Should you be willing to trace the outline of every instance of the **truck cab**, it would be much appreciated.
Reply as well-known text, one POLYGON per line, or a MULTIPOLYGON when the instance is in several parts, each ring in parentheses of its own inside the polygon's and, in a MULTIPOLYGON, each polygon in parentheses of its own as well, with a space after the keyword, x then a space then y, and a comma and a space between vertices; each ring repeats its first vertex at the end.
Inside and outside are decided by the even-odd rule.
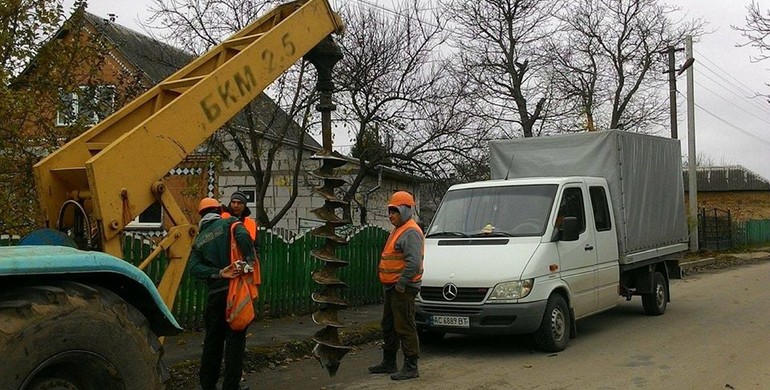
POLYGON ((607 182, 603 177, 528 178, 479 182, 453 186, 447 192, 426 234, 423 286, 416 305, 416 322, 424 337, 435 337, 444 333, 504 334, 536 333, 540 348, 553 351, 562 350, 566 346, 574 320, 614 307, 618 301, 619 265, 615 227, 607 182))

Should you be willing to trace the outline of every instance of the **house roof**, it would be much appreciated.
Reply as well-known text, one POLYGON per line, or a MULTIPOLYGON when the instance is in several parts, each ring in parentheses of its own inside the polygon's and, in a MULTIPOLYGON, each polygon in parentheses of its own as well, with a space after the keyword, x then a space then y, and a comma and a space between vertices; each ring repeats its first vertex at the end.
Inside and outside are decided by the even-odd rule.
MULTIPOLYGON (((770 191, 770 182, 766 179, 750 170, 740 165, 735 165, 731 166, 723 166, 701 167, 696 168, 697 188, 698 192, 739 191, 770 191)), ((688 171, 685 169, 683 173, 685 191, 688 191, 688 171)))
POLYGON ((195 58, 193 55, 116 23, 88 12, 84 12, 84 18, 90 23, 119 50, 134 67, 142 71, 151 81, 153 85, 159 83, 195 58))
POLYGON ((383 176, 387 178, 392 178, 403 182, 418 183, 428 183, 432 181, 432 180, 425 177, 414 174, 407 173, 388 167, 382 167, 383 171, 383 176))

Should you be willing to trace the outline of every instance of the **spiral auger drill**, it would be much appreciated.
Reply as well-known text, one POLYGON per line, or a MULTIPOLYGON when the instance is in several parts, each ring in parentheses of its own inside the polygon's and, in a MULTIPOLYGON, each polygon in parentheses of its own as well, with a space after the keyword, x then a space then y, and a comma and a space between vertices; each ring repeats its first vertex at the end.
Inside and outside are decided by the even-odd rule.
POLYGON ((312 315, 313 321, 325 327, 314 334, 313 340, 317 343, 313 351, 314 356, 327 371, 333 377, 339 368, 340 360, 351 348, 340 341, 338 330, 345 326, 338 318, 338 311, 347 307, 347 302, 341 297, 341 289, 348 287, 337 275, 337 270, 349 264, 336 256, 336 248, 347 243, 346 238, 336 235, 335 228, 352 223, 339 216, 338 210, 342 211, 341 215, 350 215, 349 211, 350 204, 337 198, 335 190, 344 185, 345 181, 335 174, 334 170, 347 163, 343 156, 333 151, 331 131, 331 113, 335 108, 331 97, 334 86, 331 76, 334 64, 342 58, 341 51, 331 37, 327 37, 304 57, 317 68, 318 78, 316 88, 320 93, 320 102, 316 109, 322 113, 322 128, 323 150, 310 157, 321 161, 321 166, 310 174, 322 181, 322 186, 315 188, 314 192, 324 198, 324 206, 311 211, 320 219, 325 221, 324 225, 310 231, 310 234, 326 239, 324 246, 311 251, 311 255, 323 263, 322 267, 311 275, 313 279, 320 286, 319 291, 314 292, 310 298, 319 305, 319 309, 312 315))

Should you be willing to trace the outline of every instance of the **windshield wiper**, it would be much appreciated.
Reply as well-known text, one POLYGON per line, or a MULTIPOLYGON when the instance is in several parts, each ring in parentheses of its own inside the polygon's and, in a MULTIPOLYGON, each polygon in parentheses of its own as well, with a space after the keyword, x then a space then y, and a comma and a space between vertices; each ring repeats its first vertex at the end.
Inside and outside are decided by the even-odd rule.
POLYGON ((445 232, 436 232, 428 234, 426 237, 469 237, 468 235, 462 232, 454 232, 449 231, 445 232))
POLYGON ((472 237, 513 237, 514 235, 510 233, 503 231, 495 231, 497 232, 483 233, 477 233, 470 236, 472 237))

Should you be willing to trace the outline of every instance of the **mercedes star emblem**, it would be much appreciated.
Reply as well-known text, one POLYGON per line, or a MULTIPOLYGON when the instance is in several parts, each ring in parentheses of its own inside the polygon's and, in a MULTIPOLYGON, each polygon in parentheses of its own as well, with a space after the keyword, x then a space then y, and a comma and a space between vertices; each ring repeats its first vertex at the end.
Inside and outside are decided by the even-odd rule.
POLYGON ((447 283, 449 284, 444 285, 442 290, 442 294, 444 298, 448 301, 450 301, 454 300, 457 296, 458 292, 458 288, 455 284, 451 283, 447 283))

